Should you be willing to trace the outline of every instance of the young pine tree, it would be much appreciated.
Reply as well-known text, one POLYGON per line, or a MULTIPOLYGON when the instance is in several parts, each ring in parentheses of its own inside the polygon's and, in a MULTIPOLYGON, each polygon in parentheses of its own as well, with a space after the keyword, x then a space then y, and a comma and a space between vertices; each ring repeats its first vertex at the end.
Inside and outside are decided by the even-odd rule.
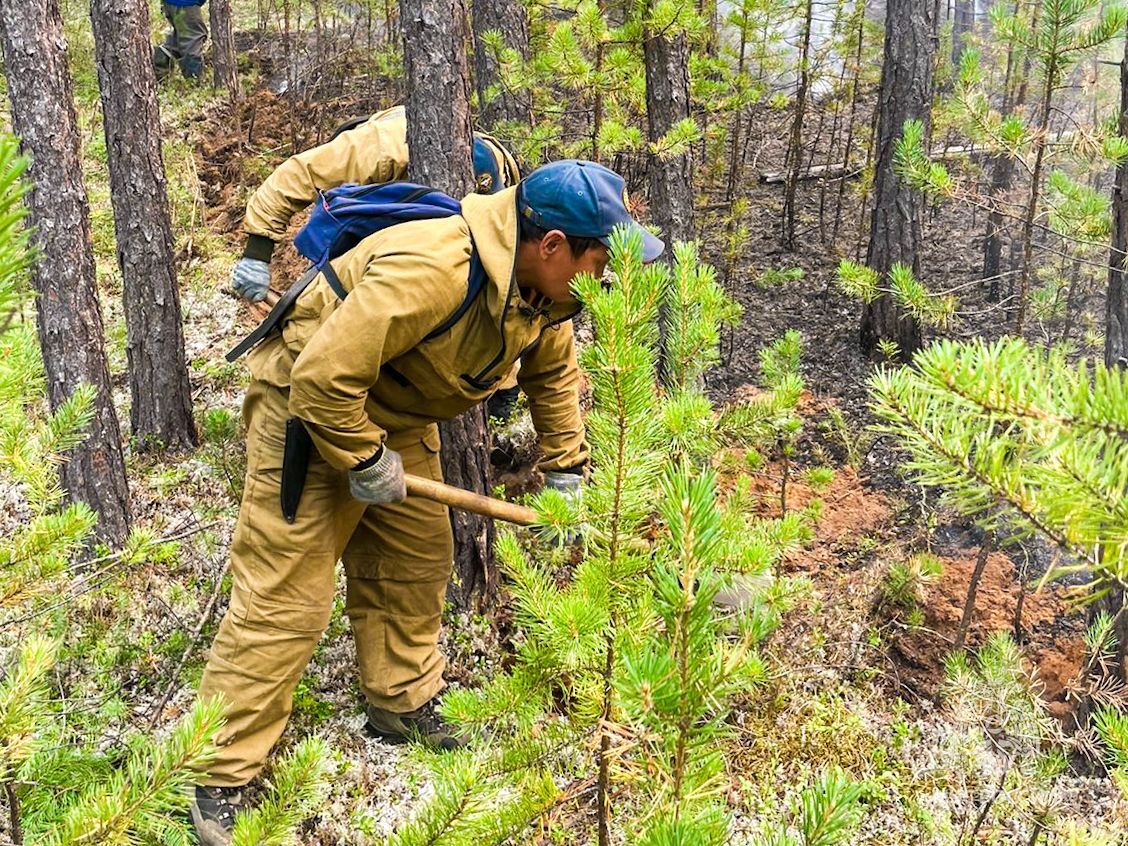
POLYGON ((917 354, 912 366, 880 369, 871 379, 873 406, 887 432, 895 436, 910 455, 905 467, 919 484, 941 487, 947 502, 960 513, 979 519, 990 530, 1005 524, 1026 533, 1037 532, 1058 545, 1067 554, 1067 563, 1048 572, 1047 578, 1075 571, 1089 574, 1088 597, 1093 600, 1123 585, 1128 557, 1128 374, 1085 359, 1074 365, 1060 349, 1036 350, 1014 337, 991 343, 942 341, 917 354))
POLYGON ((502 534, 497 551, 520 629, 513 666, 478 690, 455 690, 445 696, 444 713, 487 740, 475 749, 437 761, 436 795, 396 837, 395 846, 499 842, 569 795, 554 796, 553 780, 565 775, 595 786, 595 836, 602 844, 623 837, 642 844, 724 843, 728 825, 721 798, 725 784, 719 746, 732 692, 761 678, 765 668, 755 646, 774 626, 775 611, 754 593, 732 622, 712 600, 735 573, 755 573, 762 588, 771 583, 768 569, 790 537, 785 529, 751 525, 741 495, 722 505, 708 461, 715 446, 744 437, 769 412, 752 406, 717 416, 702 390, 705 371, 717 359, 718 323, 737 314, 692 246, 677 244, 673 267, 641 264, 639 240, 619 234, 613 239, 611 265, 615 281, 606 288, 595 278, 579 279, 576 290, 590 314, 595 339, 581 355, 593 389, 594 407, 587 420, 593 467, 581 514, 551 490, 540 495, 536 505, 557 539, 571 529, 582 532, 585 556, 562 582, 552 539, 502 534), (671 365, 661 386, 657 377, 657 313, 663 303, 675 316, 668 338, 671 365))

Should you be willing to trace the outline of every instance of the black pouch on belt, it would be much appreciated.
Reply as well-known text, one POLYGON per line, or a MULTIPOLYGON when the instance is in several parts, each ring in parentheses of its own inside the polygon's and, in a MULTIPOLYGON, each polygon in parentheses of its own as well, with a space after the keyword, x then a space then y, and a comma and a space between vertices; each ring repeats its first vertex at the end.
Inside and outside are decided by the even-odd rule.
POLYGON ((294 522, 305 483, 312 446, 312 439, 302 421, 296 417, 292 417, 287 420, 286 425, 280 495, 282 516, 290 523, 294 522))

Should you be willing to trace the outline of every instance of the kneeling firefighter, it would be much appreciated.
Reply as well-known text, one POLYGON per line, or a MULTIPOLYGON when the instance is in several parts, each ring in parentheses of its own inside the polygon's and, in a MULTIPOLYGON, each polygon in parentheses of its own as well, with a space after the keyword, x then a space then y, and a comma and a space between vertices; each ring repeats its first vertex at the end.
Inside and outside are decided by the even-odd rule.
MULTIPOLYGON (((232 276, 232 287, 249 301, 258 302, 265 298, 271 281, 270 262, 275 245, 284 238, 292 218, 311 204, 319 193, 347 183, 367 185, 406 180, 409 161, 405 109, 401 105, 343 124, 328 142, 290 157, 270 174, 248 201, 243 227, 247 237, 243 257, 236 263, 232 276)), ((475 133, 472 154, 477 193, 489 194, 516 185, 520 177, 518 166, 509 151, 495 138, 483 133, 475 133)), ((488 400, 490 416, 506 420, 511 416, 518 394, 515 374, 508 374, 488 400)))
MULTIPOLYGON (((232 597, 212 647, 198 695, 224 699, 228 715, 214 763, 194 797, 191 816, 204 846, 227 844, 244 785, 260 771, 288 721, 293 692, 332 613, 336 562, 343 559, 347 583, 346 609, 353 631, 369 730, 390 742, 414 740, 447 750, 463 742, 435 711, 445 662, 437 647, 445 590, 451 574, 452 542, 446 507, 405 493, 405 471, 441 481, 437 424, 479 403, 520 360, 519 377, 541 445, 546 483, 578 497, 588 453, 578 397, 580 379, 570 319, 581 309, 569 286, 582 271, 601 276, 608 260, 608 239, 614 226, 638 227, 626 207, 623 179, 593 162, 561 161, 541 167, 517 185, 492 194, 470 194, 450 216, 397 223, 367 236, 318 274, 247 360, 253 378, 244 401, 248 464, 244 492, 231 548, 232 597), (293 476, 304 480, 294 496, 293 476)), ((644 257, 650 261, 663 251, 662 242, 643 230, 644 257)))

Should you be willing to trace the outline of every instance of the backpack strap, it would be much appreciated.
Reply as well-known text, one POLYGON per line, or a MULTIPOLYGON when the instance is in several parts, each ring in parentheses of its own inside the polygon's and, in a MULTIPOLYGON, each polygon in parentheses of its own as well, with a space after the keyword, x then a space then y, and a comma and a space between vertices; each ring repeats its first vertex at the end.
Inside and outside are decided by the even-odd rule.
MULTIPOLYGON (((320 272, 340 299, 346 299, 347 293, 327 261, 323 268, 319 269, 316 264, 311 265, 278 301, 258 327, 225 355, 228 362, 234 362, 264 339, 278 325, 300 295, 320 272)), ((472 239, 467 293, 462 302, 452 314, 421 340, 429 341, 448 331, 466 314, 479 294, 484 290, 488 277, 472 239)))
POLYGON ((233 362, 254 347, 270 333, 278 324, 300 295, 309 285, 317 275, 317 267, 311 265, 303 274, 282 296, 276 303, 268 314, 252 332, 237 345, 225 355, 226 361, 233 362))

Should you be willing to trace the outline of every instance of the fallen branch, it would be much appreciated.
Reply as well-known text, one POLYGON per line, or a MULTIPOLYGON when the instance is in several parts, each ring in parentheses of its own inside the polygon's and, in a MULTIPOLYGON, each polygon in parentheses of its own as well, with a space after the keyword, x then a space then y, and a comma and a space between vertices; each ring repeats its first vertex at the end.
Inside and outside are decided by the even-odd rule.
POLYGON ((178 677, 187 661, 188 657, 195 648, 204 628, 212 615, 218 600, 224 578, 230 567, 229 561, 223 568, 216 579, 212 591, 199 620, 192 632, 188 643, 170 677, 164 692, 153 708, 147 726, 148 730, 153 730, 176 687, 178 677))

